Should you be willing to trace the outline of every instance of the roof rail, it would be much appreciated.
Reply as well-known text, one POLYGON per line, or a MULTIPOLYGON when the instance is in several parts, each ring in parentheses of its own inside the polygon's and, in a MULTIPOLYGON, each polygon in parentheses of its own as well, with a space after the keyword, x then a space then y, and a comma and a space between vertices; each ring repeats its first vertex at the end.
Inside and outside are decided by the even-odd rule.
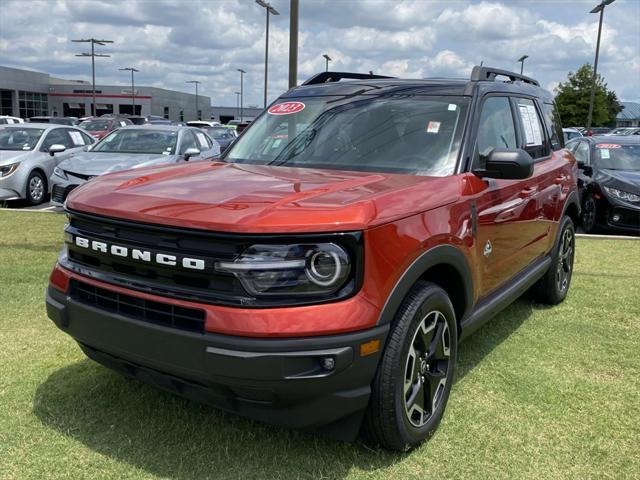
POLYGON ((532 78, 513 72, 490 67, 478 66, 474 66, 472 71, 470 80, 473 82, 484 81, 495 81, 496 76, 503 76, 509 78, 510 82, 520 81, 534 85, 539 87, 539 82, 532 78))
POLYGON ((327 72, 329 71, 319 73, 311 77, 301 84, 304 85, 312 85, 331 82, 337 82, 342 79, 384 79, 397 78, 395 77, 383 76, 379 75, 358 73, 342 72, 327 72))

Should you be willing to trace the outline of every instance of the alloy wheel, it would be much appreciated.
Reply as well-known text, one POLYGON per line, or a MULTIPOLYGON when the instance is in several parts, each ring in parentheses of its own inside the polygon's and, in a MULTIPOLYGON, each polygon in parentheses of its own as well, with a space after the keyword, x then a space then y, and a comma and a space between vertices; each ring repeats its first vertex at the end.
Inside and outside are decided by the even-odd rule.
POLYGON ((583 207, 582 220, 583 228, 587 231, 592 231, 595 225, 596 215, 596 207, 594 199, 588 196, 584 203, 583 207))
POLYGON ((563 292, 567 289, 571 274, 573 263, 573 238, 572 229, 566 228, 563 233, 561 238, 559 251, 558 254, 558 261, 556 275, 556 284, 559 291, 563 292))
POLYGON ((438 311, 432 311, 422 318, 411 343, 407 357, 404 376, 404 391, 405 413, 411 424, 415 427, 422 427, 434 413, 442 402, 450 366, 450 351, 451 339, 448 324, 444 315, 438 311))
POLYGON ((37 202, 41 200, 44 194, 44 184, 42 179, 37 174, 30 179, 29 184, 29 190, 30 196, 33 200, 37 202))

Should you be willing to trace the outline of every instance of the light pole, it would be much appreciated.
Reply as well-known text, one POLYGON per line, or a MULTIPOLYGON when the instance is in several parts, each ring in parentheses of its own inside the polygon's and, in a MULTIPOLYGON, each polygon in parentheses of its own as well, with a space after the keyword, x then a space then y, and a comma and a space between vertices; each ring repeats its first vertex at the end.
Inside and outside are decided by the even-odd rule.
POLYGON ((588 115, 586 129, 588 133, 591 128, 595 92, 595 88, 599 55, 600 42, 604 11, 606 6, 614 2, 614 0, 604 0, 589 12, 591 13, 600 13, 597 40, 595 59, 590 96, 588 115))
POLYGON ((528 57, 528 55, 524 55, 518 59, 518 62, 522 63, 521 64, 520 74, 522 75, 523 73, 524 62, 528 57))
POLYGON ((138 72, 140 71, 132 67, 126 67, 124 68, 119 68, 120 71, 130 71, 131 73, 131 85, 132 107, 132 115, 135 115, 135 95, 134 72, 138 72))
POLYGON ((237 91, 235 92, 236 96, 236 116, 239 117, 240 115, 240 94, 242 93, 237 91))
POLYGON ((107 40, 98 40, 94 38, 90 38, 88 39, 82 39, 72 40, 72 42, 79 43, 91 43, 91 53, 87 53, 77 54, 74 56, 85 57, 91 57, 92 63, 92 116, 97 114, 96 108, 95 91, 95 57, 110 57, 110 55, 104 54, 95 54, 95 44, 103 46, 109 43, 114 43, 113 41, 107 40))
POLYGON ((292 88, 297 84, 297 71, 298 49, 298 24, 299 4, 299 0, 290 0, 290 28, 289 51, 289 87, 292 88))
POLYGON ((192 81, 188 81, 185 83, 195 84, 195 98, 196 114, 196 118, 197 120, 201 120, 198 108, 198 84, 202 83, 201 82, 196 80, 190 80, 192 81))
POLYGON ((329 54, 323 54, 322 56, 324 57, 325 61, 325 71, 329 72, 328 71, 328 66, 330 61, 332 61, 332 59, 327 55, 329 54))
POLYGON ((266 24, 265 47, 264 86, 264 108, 266 108, 267 99, 268 77, 268 63, 269 41, 269 18, 270 14, 275 15, 279 15, 279 12, 273 8, 270 4, 263 0, 256 0, 256 3, 262 7, 264 7, 266 11, 266 24))
POLYGON ((237 69, 238 72, 240 72, 240 121, 243 122, 243 75, 247 72, 242 69, 237 69))

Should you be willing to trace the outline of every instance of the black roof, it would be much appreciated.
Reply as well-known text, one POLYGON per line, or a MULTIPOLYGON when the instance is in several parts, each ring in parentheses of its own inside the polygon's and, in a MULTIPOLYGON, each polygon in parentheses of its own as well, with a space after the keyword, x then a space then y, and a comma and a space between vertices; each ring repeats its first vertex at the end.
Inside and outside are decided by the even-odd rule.
POLYGON ((537 81, 519 74, 489 67, 474 67, 471 79, 449 78, 402 79, 376 75, 356 74, 345 72, 323 72, 312 77, 300 86, 293 88, 284 94, 282 98, 293 97, 366 95, 400 94, 404 92, 413 94, 432 95, 470 96, 490 92, 507 92, 540 97, 547 101, 552 101, 553 97, 549 92, 539 87, 537 81), (495 77, 506 77, 509 81, 499 81, 495 77))

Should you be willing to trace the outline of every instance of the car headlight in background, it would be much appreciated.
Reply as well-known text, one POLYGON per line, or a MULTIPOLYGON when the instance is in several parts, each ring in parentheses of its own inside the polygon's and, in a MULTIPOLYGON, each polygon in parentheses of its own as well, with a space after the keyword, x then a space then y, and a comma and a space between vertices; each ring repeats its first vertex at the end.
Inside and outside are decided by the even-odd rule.
POLYGON ((68 178, 65 171, 59 167, 55 167, 53 172, 54 174, 55 175, 60 177, 66 179, 68 178))
POLYGON ((0 177, 6 177, 10 175, 17 169, 20 164, 20 162, 19 162, 11 164, 0 167, 0 177))
POLYGON ((635 194, 628 192, 616 189, 611 187, 603 186, 604 190, 611 196, 625 201, 632 202, 637 203, 635 202, 640 202, 640 195, 635 194))
POLYGON ((216 262, 215 267, 217 271, 230 273, 236 276, 249 293, 256 296, 291 295, 328 295, 336 292, 351 279, 352 261, 346 250, 334 243, 311 243, 307 244, 256 244, 248 248, 233 262, 216 262))

